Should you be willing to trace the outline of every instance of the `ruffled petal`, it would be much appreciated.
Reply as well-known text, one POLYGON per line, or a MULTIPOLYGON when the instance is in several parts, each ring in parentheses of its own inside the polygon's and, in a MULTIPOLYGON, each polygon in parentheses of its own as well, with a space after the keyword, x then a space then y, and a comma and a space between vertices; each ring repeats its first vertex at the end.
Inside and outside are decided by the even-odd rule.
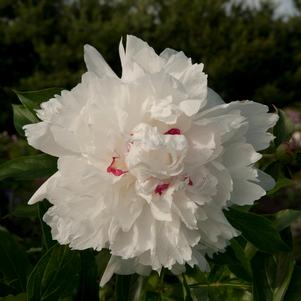
POLYGON ((131 35, 127 35, 126 44, 126 51, 123 49, 122 42, 120 44, 120 55, 122 67, 122 79, 126 81, 132 81, 142 76, 146 73, 154 73, 160 71, 164 62, 147 43, 136 37, 131 35))
POLYGON ((236 101, 228 104, 225 104, 213 107, 213 108, 206 111, 202 112, 198 115, 198 120, 207 117, 214 118, 212 117, 221 116, 227 114, 231 114, 231 112, 239 112, 246 119, 247 125, 245 136, 247 142, 253 145, 256 150, 261 150, 267 148, 274 137, 271 133, 267 132, 267 130, 275 125, 278 119, 278 114, 268 113, 268 107, 264 105, 251 101, 236 101))

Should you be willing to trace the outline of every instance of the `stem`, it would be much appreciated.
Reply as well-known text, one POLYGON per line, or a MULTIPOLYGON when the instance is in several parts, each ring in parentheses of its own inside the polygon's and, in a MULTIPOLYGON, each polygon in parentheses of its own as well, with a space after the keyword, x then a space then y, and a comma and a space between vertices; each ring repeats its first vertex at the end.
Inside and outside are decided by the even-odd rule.
POLYGON ((203 283, 198 283, 190 284, 189 287, 222 287, 229 287, 245 289, 246 288, 251 288, 251 285, 247 284, 232 283, 228 283, 216 282, 214 283, 205 284, 203 283))
POLYGON ((244 250, 246 256, 249 261, 253 258, 257 251, 257 249, 252 243, 248 242, 247 243, 244 250))
POLYGON ((164 290, 164 282, 165 270, 163 267, 161 270, 160 276, 159 291, 159 301, 163 301, 163 297, 162 294, 164 290))
POLYGON ((193 300, 190 292, 190 285, 188 285, 186 278, 184 274, 182 274, 183 284, 185 291, 184 297, 186 301, 187 300, 191 301, 193 300))

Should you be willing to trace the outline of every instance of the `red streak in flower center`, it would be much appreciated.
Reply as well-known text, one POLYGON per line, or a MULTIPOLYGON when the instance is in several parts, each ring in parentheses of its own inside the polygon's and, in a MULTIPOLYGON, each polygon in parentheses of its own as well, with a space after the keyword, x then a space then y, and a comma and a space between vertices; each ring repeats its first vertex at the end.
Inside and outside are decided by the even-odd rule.
POLYGON ((155 189, 155 193, 159 193, 157 194, 162 195, 164 191, 168 189, 169 185, 168 183, 164 183, 162 184, 158 184, 155 189))
POLYGON ((107 171, 108 173, 112 173, 115 176, 120 176, 128 172, 129 171, 124 171, 120 169, 117 168, 115 162, 116 164, 116 159, 120 158, 118 157, 113 157, 112 160, 111 164, 107 167, 107 171))
POLYGON ((165 135, 181 135, 181 133, 180 129, 176 128, 172 128, 170 129, 163 134, 165 135))
POLYGON ((185 177, 184 180, 186 181, 188 178, 188 184, 189 186, 193 186, 193 183, 190 177, 185 177))

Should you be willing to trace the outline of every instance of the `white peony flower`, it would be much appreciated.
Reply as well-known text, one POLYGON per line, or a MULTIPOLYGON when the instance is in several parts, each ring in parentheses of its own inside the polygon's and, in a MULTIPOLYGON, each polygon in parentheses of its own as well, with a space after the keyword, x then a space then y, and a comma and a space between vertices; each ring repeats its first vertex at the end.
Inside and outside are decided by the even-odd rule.
POLYGON ((185 264, 196 265, 202 270, 209 269, 205 256, 224 250, 229 240, 239 234, 224 217, 223 210, 232 204, 242 205, 251 204, 264 195, 266 190, 273 186, 273 180, 253 165, 262 157, 257 151, 268 147, 274 136, 266 131, 276 123, 277 115, 269 114, 266 106, 250 101, 224 103, 218 95, 207 87, 207 77, 203 71, 203 64, 194 64, 183 53, 167 49, 158 56, 148 44, 133 36, 127 36, 126 51, 120 42, 120 55, 122 67, 122 77, 118 78, 97 51, 89 45, 85 45, 85 60, 88 70, 82 77, 82 82, 70 91, 65 91, 42 104, 37 114, 41 122, 24 126, 30 145, 46 153, 58 157, 58 171, 43 184, 30 200, 29 205, 47 198, 53 205, 44 216, 44 221, 51 227, 53 239, 74 249, 93 248, 97 250, 108 247, 112 256, 101 282, 103 286, 114 273, 124 274, 137 273, 144 275, 153 270, 160 271, 164 266, 175 273, 183 272, 185 264))

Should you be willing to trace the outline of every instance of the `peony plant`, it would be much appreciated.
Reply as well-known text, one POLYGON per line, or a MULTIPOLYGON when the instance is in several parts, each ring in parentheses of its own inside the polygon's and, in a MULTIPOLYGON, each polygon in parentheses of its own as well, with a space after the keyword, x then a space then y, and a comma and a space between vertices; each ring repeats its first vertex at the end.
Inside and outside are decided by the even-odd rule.
MULTIPOLYGON (((118 77, 95 48, 89 45, 84 46, 84 58, 87 68, 79 84, 69 91, 49 90, 34 92, 17 92, 23 106, 15 106, 16 126, 22 135, 24 129, 28 144, 48 155, 39 155, 40 170, 51 175, 32 196, 28 203, 32 205, 48 200, 49 206, 40 211, 44 231, 51 229, 46 253, 28 279, 29 300, 57 300, 44 298, 43 283, 35 290, 38 275, 47 271, 47 264, 57 257, 68 267, 67 255, 75 261, 78 254, 89 254, 91 260, 101 257, 101 272, 96 276, 100 281, 100 298, 105 301, 109 287, 115 287, 114 297, 119 300, 151 300, 148 293, 152 292, 163 300, 203 300, 196 288, 210 287, 210 277, 216 280, 220 266, 228 270, 223 272, 229 285, 240 290, 235 300, 247 300, 253 296, 255 300, 282 300, 287 290, 294 268, 292 259, 285 273, 288 278, 286 285, 272 292, 276 299, 261 299, 263 295, 256 285, 254 271, 264 262, 260 254, 291 254, 290 247, 281 239, 275 222, 249 211, 253 204, 276 186, 273 178, 261 168, 263 164, 257 163, 270 156, 259 153, 269 147, 275 137, 272 130, 278 119, 278 114, 270 113, 267 106, 248 100, 225 103, 219 95, 208 87, 203 64, 195 64, 182 52, 166 49, 159 55, 145 42, 134 36, 126 37, 126 47, 120 42, 119 51, 123 75, 118 77), (49 166, 57 163, 57 168, 52 175, 49 166), (180 295, 174 295, 176 289, 180 289, 180 295), (165 291, 172 286, 172 293, 165 291)), ((61 297, 65 288, 61 288, 54 296, 61 297)), ((82 262, 81 272, 90 268, 82 262)), ((295 216, 288 212, 286 218, 290 221, 295 216)), ((28 164, 28 170, 36 164, 28 164)), ((58 276, 51 275, 52 282, 58 276)))

